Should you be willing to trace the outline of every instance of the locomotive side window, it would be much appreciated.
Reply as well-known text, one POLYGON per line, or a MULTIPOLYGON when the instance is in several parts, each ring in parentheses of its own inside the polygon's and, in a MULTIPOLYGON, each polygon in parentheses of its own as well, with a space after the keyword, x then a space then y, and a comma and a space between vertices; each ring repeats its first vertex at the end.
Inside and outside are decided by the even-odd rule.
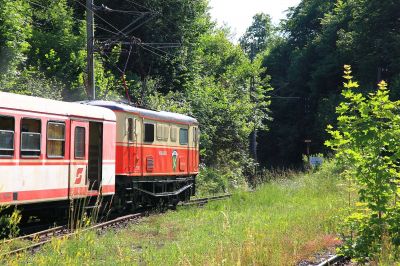
POLYGON ((8 117, 0 116, 0 158, 3 157, 13 157, 14 155, 14 139, 15 125, 15 121, 13 117, 8 117))
POLYGON ((198 128, 196 127, 194 127, 193 130, 193 141, 195 144, 199 141, 200 133, 198 128))
POLYGON ((85 128, 81 127, 76 127, 75 129, 75 133, 74 138, 75 136, 74 151, 75 151, 74 153, 75 159, 81 159, 85 158, 85 128))
POLYGON ((176 142, 177 138, 177 128, 173 127, 172 126, 170 130, 171 132, 170 131, 171 140, 172 142, 176 142))
POLYGON ((159 124, 157 124, 157 140, 163 140, 163 131, 162 133, 163 129, 163 125, 159 124))
POLYGON ((157 140, 166 141, 168 141, 169 135, 169 127, 167 125, 161 124, 157 124, 157 140))
POLYGON ((154 142, 154 124, 145 123, 144 125, 145 129, 144 136, 144 142, 154 142))
POLYGON ((133 118, 127 118, 127 128, 128 140, 129 142, 133 142, 134 140, 134 122, 133 118))
POLYGON ((41 122, 40 120, 24 118, 21 122, 21 157, 39 157, 41 152, 41 122))
POLYGON ((47 126, 47 157, 52 158, 63 158, 65 153, 65 123, 63 122, 49 122, 47 126))
POLYGON ((179 137, 179 142, 181 145, 185 145, 188 144, 188 129, 186 129, 180 128, 179 137))

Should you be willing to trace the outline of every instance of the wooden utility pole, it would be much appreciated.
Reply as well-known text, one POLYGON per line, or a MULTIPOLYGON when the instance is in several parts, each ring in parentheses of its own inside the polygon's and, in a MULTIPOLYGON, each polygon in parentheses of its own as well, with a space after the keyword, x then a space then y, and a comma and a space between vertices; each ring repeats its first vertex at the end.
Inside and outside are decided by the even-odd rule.
POLYGON ((93 4, 93 0, 86 0, 86 13, 87 35, 87 68, 88 78, 87 83, 88 87, 87 88, 89 97, 94 101, 96 96, 95 89, 94 64, 94 21, 93 4))

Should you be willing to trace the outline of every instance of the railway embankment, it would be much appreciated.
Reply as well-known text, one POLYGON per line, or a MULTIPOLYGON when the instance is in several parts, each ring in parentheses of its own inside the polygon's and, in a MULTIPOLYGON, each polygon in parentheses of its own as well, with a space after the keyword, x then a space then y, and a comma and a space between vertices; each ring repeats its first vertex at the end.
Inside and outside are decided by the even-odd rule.
POLYGON ((292 173, 284 179, 278 177, 273 181, 261 186, 253 193, 237 192, 230 198, 209 203, 201 207, 195 206, 179 206, 178 210, 143 218, 138 222, 121 229, 112 228, 103 232, 92 231, 80 234, 68 239, 54 239, 33 255, 29 253, 22 253, 10 258, 3 258, 9 264, 82 265, 180 265, 294 265, 302 261, 312 261, 317 253, 326 250, 334 251, 336 245, 341 244, 337 238, 337 227, 341 209, 346 201, 346 193, 339 177, 335 174, 332 165, 327 165, 317 172, 304 174, 292 173))

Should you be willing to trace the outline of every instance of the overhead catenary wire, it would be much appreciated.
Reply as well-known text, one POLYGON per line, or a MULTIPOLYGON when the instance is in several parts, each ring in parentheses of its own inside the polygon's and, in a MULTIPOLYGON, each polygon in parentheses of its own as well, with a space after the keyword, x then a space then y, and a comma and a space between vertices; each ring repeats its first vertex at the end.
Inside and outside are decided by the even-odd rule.
POLYGON ((33 1, 27 0, 28 3, 32 4, 47 10, 49 8, 47 7, 46 7, 38 3, 33 1))
POLYGON ((100 6, 94 6, 94 10, 96 11, 109 12, 121 13, 130 14, 135 14, 140 15, 144 13, 152 13, 150 12, 143 12, 139 11, 123 10, 110 8, 108 7, 103 4, 100 6))
POLYGON ((148 48, 147 48, 144 46, 140 44, 138 44, 142 49, 146 50, 151 53, 162 58, 166 60, 170 59, 169 58, 157 53, 153 51, 148 48))
POLYGON ((126 1, 135 5, 141 8, 146 9, 149 11, 153 12, 154 11, 149 8, 143 5, 137 3, 132 0, 126 0, 126 1))
MULTIPOLYGON (((88 11, 93 11, 94 15, 96 16, 105 23, 117 31, 121 31, 118 28, 103 18, 95 12, 94 13, 93 8, 90 8, 86 6, 86 5, 82 3, 78 0, 73 0, 78 3, 82 6, 88 11)), ((126 36, 123 32, 121 33, 127 37, 127 34, 126 36)))

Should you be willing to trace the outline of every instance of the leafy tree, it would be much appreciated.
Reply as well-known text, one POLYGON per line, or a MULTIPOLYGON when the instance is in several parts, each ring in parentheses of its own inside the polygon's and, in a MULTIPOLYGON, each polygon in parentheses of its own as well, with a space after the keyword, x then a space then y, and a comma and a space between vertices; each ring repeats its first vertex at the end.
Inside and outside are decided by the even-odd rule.
MULTIPOLYGON (((124 41, 121 56, 118 65, 122 71, 127 61, 126 73, 132 84, 141 83, 141 95, 145 95, 148 89, 147 84, 148 79, 157 79, 159 85, 157 90, 164 93, 171 91, 181 91, 191 86, 197 66, 192 59, 200 36, 210 30, 212 26, 208 12, 208 2, 204 0, 169 0, 165 1, 153 0, 144 0, 132 2, 124 0, 112 1, 101 1, 97 4, 103 4, 114 10, 130 10, 146 13, 141 15, 122 15, 118 11, 106 13, 107 17, 107 23, 98 18, 99 26, 115 32, 126 27, 136 20, 138 21, 126 29, 123 33, 115 34, 99 29, 96 34, 102 42, 98 46, 108 57, 110 53, 109 47, 113 47, 116 41, 124 41), (128 61, 129 51, 131 51, 130 57, 128 61)), ((120 70, 116 70, 116 75, 121 76, 120 70)), ((103 17, 106 15, 98 11, 99 16, 103 17)), ((116 69, 114 65, 111 69, 116 69)))
MULTIPOLYGON (((69 5, 67 0, 56 1, 46 0, 41 0, 39 5, 32 3, 33 17, 33 33, 30 40, 31 46, 28 63, 33 68, 40 72, 44 73, 46 77, 54 79, 63 84, 63 97, 68 100, 75 100, 87 98, 85 88, 87 78, 86 74, 86 23, 82 15, 77 14, 73 8, 69 5)), ((97 54, 96 56, 95 75, 98 98, 103 98, 110 94, 110 87, 117 91, 116 86, 115 78, 109 70, 105 70, 103 66, 103 62, 97 54)))
POLYGON ((244 50, 250 57, 254 57, 261 52, 265 51, 269 46, 270 48, 277 37, 275 33, 275 27, 272 25, 271 18, 268 14, 258 13, 253 17, 253 21, 249 28, 246 30, 245 34, 241 37, 239 41, 241 46, 244 50))
POLYGON ((201 158, 203 163, 210 167, 225 169, 221 175, 231 182, 240 182, 247 165, 251 164, 248 151, 248 140, 250 132, 255 129, 265 128, 265 123, 269 116, 268 110, 269 102, 265 94, 269 87, 269 76, 265 75, 265 69, 261 68, 261 57, 252 64, 240 47, 232 44, 228 39, 224 31, 217 31, 210 34, 203 35, 196 50, 194 59, 198 68, 193 85, 184 92, 169 93, 164 100, 159 100, 156 94, 149 102, 156 104, 157 109, 167 109, 184 113, 194 116, 199 120, 201 131, 201 158), (249 80, 251 76, 257 77, 255 89, 253 97, 257 98, 258 105, 251 100, 249 88, 249 80), (266 78, 261 80, 262 72, 266 78))
POLYGON ((350 65, 345 67, 345 77, 347 81, 342 92, 343 100, 337 108, 337 130, 328 125, 328 131, 333 138, 325 143, 337 152, 336 156, 341 164, 346 166, 345 176, 354 183, 359 195, 359 201, 356 205, 356 211, 349 216, 346 221, 349 230, 344 234, 345 244, 341 251, 353 258, 363 262, 384 252, 385 244, 385 237, 389 237, 395 251, 400 245, 399 237, 400 207, 398 200, 398 185, 400 181, 400 170, 399 166, 400 156, 400 117, 398 112, 400 105, 400 101, 390 101, 389 96, 389 91, 385 82, 380 82, 378 90, 367 95, 361 92, 357 92, 358 84, 352 80, 350 65))
POLYGON ((28 52, 30 48, 29 38, 32 36, 32 32, 30 8, 26 1, 12 0, 14 1, 2 0, 0 2, 1 7, 0 12, 0 86, 6 86, 7 81, 11 81, 16 76, 17 76, 20 69, 26 61, 28 52))

